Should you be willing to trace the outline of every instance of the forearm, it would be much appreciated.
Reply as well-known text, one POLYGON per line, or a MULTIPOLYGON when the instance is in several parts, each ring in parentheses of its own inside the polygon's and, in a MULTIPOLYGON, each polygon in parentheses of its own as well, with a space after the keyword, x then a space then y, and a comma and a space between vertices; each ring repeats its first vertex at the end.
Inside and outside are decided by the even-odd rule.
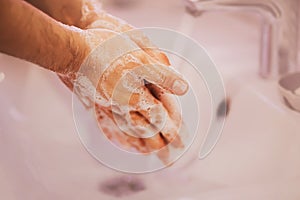
POLYGON ((43 67, 53 71, 63 73, 79 66, 88 52, 89 51, 84 49, 84 41, 82 41, 79 33, 64 25, 54 20, 29 4, 23 1, 9 0, 1 1, 0 12, 0 51, 7 54, 35 63, 43 67))
MULTIPOLYGON (((35 6, 39 9, 46 13, 53 18, 63 23, 81 28, 82 29, 90 29, 99 28, 121 33, 134 29, 134 27, 130 25, 126 22, 118 18, 107 13, 102 7, 100 0, 25 0, 35 6)), ((155 52, 153 48, 152 50, 147 47, 154 47, 153 46, 147 37, 146 37, 139 31, 133 33, 132 31, 129 35, 132 40, 140 47, 152 56, 161 59, 161 56, 163 61, 167 60, 164 55, 159 52, 155 52)), ((169 65, 169 62, 164 63, 169 65)))

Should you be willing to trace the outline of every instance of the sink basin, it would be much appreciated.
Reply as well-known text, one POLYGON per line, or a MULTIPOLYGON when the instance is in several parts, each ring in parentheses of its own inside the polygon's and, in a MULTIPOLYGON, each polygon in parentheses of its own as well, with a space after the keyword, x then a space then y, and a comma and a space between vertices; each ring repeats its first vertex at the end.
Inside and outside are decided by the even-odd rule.
POLYGON ((185 22, 189 17, 184 15, 184 9, 180 1, 168 1, 159 7, 161 2, 142 0, 125 7, 118 7, 114 4, 107 2, 107 8, 111 13, 121 17, 137 26, 160 26, 170 28, 184 32, 200 42, 207 50, 219 68, 226 83, 233 80, 239 89, 231 96, 229 85, 228 87, 231 106, 221 138, 211 154, 203 160, 196 159, 200 147, 196 142, 183 158, 167 169, 154 173, 139 175, 133 175, 117 172, 102 165, 85 150, 78 137, 73 120, 72 107, 72 95, 54 74, 24 61, 0 54, 0 72, 5 72, 5 78, 0 84, 0 188, 1 198, 8 200, 63 199, 83 200, 115 199, 154 199, 191 200, 195 199, 214 200, 238 200, 242 199, 277 200, 296 200, 300 198, 299 186, 300 182, 300 115, 285 107, 278 94, 275 80, 261 80, 257 74, 257 44, 259 35, 256 20, 240 14, 223 15, 221 24, 217 14, 210 14, 192 23, 190 28, 185 22), (235 58, 232 52, 240 52, 235 58), (229 31, 227 27, 229 23, 232 27, 229 31))

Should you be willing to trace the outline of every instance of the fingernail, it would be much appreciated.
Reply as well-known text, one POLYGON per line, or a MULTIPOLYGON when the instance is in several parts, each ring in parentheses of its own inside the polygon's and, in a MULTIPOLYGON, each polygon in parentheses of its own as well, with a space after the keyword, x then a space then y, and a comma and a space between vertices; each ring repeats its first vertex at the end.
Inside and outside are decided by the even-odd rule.
POLYGON ((186 82, 176 79, 178 80, 175 80, 172 87, 173 91, 177 94, 183 94, 187 91, 188 87, 188 84, 186 82))

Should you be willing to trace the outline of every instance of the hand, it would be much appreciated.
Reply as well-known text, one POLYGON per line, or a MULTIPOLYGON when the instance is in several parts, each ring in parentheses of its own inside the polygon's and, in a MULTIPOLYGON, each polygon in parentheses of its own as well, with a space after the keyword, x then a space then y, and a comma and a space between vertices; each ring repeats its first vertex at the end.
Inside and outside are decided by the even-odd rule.
MULTIPOLYGON (((116 33, 106 30, 94 29, 83 32, 82 36, 85 37, 90 49, 95 49, 93 53, 88 58, 84 65, 84 69, 80 71, 97 90, 100 101, 96 101, 96 111, 100 126, 108 138, 118 140, 118 143, 126 146, 130 148, 135 147, 139 152, 148 153, 160 149, 169 143, 176 147, 183 147, 178 132, 181 123, 181 116, 175 100, 167 92, 180 95, 186 92, 188 86, 185 80, 176 72, 171 68, 166 66, 164 63, 170 63, 164 54, 160 53, 161 57, 165 59, 163 64, 138 47, 130 38, 122 36, 115 37, 116 33), (105 69, 101 69, 105 65, 115 60, 112 56, 116 47, 123 49, 137 49, 136 51, 130 52, 123 55, 105 69), (99 43, 103 45, 108 52, 97 52, 99 43), (182 86, 173 87, 176 81, 182 82, 182 86), (94 71, 103 71, 100 77, 94 71), (143 80, 149 82, 146 87, 143 80), (123 87, 130 85, 137 88, 123 87), (155 135, 149 138, 149 134, 155 135), (94 55, 101 55, 95 58, 94 55), (118 46, 113 43, 117 42, 118 46), (92 66, 96 66, 96 70, 92 66), (115 125, 118 124, 119 128, 115 125), (125 72, 131 72, 126 74, 125 72)), ((168 158, 168 148, 165 149, 159 153, 160 158, 166 163, 168 158)), ((94 103, 92 94, 90 94, 84 102, 89 102, 86 107, 92 107, 94 103)), ((77 94, 82 98, 87 86, 79 81, 81 92, 77 94)), ((76 77, 73 75, 63 77, 64 82, 70 86, 70 77, 76 77)))
MULTIPOLYGON (((120 136, 117 140, 126 140, 129 145, 144 153, 160 149, 171 142, 173 146, 181 147, 182 145, 178 132, 181 121, 180 113, 171 93, 178 95, 184 94, 188 88, 186 81, 177 73, 169 67, 170 64, 166 56, 151 44, 148 38, 138 31, 131 31, 127 37, 120 37, 121 48, 136 48, 135 51, 125 53, 115 61, 111 63, 111 53, 116 52, 115 45, 109 45, 110 51, 107 56, 90 57, 91 64, 85 63, 84 73, 93 87, 97 89, 98 96, 101 101, 94 102, 90 95, 76 91, 81 100, 85 98, 91 102, 89 106, 95 103, 98 113, 102 113, 106 119, 105 124, 117 124, 124 128, 122 132, 116 125, 114 130, 120 136), (127 84, 133 85, 138 90, 131 90, 123 87, 127 84), (142 138, 149 133, 158 133, 149 138, 142 138), (93 73, 93 66, 101 73, 93 73), (105 64, 110 64, 106 69, 105 64), (127 69, 131 73, 125 73, 127 69), (143 100, 148 102, 142 104, 143 100)), ((68 87, 72 88, 75 80, 83 77, 77 76, 80 65, 96 46, 114 36, 119 32, 125 32, 129 30, 135 30, 130 25, 95 8, 93 3, 88 0, 27 0, 33 5, 49 14, 45 15, 37 9, 25 2, 8 0, 2 8, 2 16, 0 22, 1 27, 5 28, 0 38, 0 51, 35 63, 47 69, 60 73, 61 78, 68 87), (30 29, 26 28, 30 23, 39 24, 30 29), (10 19, 14 16, 15 22, 10 24, 10 19), (103 30, 92 30, 96 27, 103 30), (21 44, 25 48, 18 48, 21 44), (71 27, 67 25, 73 25, 78 27, 71 27), (72 5, 72 10, 68 5, 72 5)), ((165 163, 168 156, 168 148, 158 154, 165 163)), ((99 120, 101 125, 105 125, 103 120, 99 120)), ((104 131, 108 136, 111 132, 104 131)))

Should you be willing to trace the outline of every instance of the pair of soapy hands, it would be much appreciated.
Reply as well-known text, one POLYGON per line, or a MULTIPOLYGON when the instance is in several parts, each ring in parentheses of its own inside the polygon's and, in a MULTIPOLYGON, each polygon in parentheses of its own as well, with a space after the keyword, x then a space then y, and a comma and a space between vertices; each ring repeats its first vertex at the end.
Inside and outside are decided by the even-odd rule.
MULTIPOLYGON (((164 163, 168 163, 169 151, 167 145, 171 145, 176 148, 183 148, 183 144, 181 140, 179 131, 182 124, 181 111, 179 106, 173 94, 178 95, 182 95, 188 91, 188 82, 171 67, 167 56, 156 48, 143 33, 120 20, 107 14, 102 14, 102 18, 95 21, 90 25, 83 34, 92 51, 86 59, 77 73, 75 84, 77 89, 74 89, 75 93, 81 98, 87 107, 94 107, 98 119, 99 125, 108 138, 124 148, 130 149, 133 148, 139 152, 146 153, 156 151, 159 157, 164 163), (96 88, 96 94, 88 94, 91 86, 96 88)), ((75 77, 71 72, 71 76, 66 75, 62 75, 61 79, 70 87, 74 81, 70 81, 70 77, 75 77)))
POLYGON ((77 94, 86 107, 94 108, 100 126, 105 134, 109 139, 127 149, 134 149, 143 153, 156 152, 163 162, 168 163, 169 151, 169 144, 175 147, 184 147, 178 132, 182 123, 180 109, 172 94, 181 95, 187 91, 189 85, 178 73, 173 70, 166 55, 158 50, 141 32, 122 21, 106 13, 96 1, 90 0, 30 0, 22 1, 6 0, 1 7, 0 27, 2 31, 0 38, 0 51, 26 60, 58 73, 62 81, 77 94), (95 100, 93 90, 97 91, 95 100))

